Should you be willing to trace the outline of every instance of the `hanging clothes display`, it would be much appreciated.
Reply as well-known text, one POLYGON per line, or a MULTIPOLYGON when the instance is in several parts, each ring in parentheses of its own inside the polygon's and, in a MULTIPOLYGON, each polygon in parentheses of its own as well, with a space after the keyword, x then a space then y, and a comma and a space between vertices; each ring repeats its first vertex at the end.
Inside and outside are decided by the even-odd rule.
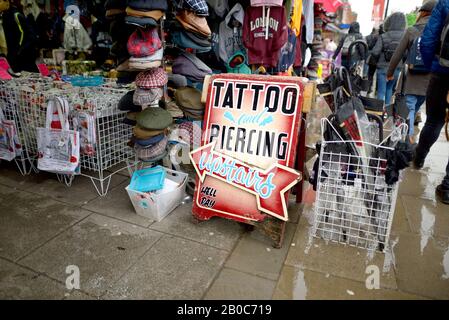
POLYGON ((274 67, 278 65, 280 50, 286 43, 288 35, 287 26, 284 7, 263 7, 248 7, 245 12, 243 28, 243 45, 247 48, 249 64, 254 65, 261 65, 267 67, 274 67))
POLYGON ((63 19, 65 22, 64 39, 63 43, 66 50, 81 51, 85 51, 92 46, 92 41, 89 35, 79 20, 80 16, 80 12, 78 7, 74 5, 71 5, 66 8, 66 14, 63 19))

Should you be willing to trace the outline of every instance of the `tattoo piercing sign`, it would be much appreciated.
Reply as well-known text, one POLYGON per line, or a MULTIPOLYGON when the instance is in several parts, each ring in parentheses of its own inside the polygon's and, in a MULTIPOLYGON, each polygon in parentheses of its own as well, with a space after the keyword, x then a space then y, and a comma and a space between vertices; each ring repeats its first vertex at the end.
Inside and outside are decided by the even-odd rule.
POLYGON ((214 216, 218 216, 243 222, 261 222, 269 216, 288 222, 287 202, 289 190, 301 180, 301 174, 293 169, 295 161, 303 99, 304 83, 300 78, 293 77, 260 76, 254 75, 223 74, 211 76, 206 106, 201 147, 189 154, 195 168, 198 178, 194 196, 193 215, 199 220, 207 220, 214 216))

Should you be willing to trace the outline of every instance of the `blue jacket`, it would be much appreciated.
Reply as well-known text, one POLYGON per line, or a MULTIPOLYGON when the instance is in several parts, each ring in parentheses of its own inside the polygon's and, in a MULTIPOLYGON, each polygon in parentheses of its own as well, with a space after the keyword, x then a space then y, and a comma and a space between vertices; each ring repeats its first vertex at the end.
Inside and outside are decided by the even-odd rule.
POLYGON ((431 67, 432 73, 449 74, 449 68, 443 67, 440 64, 436 55, 440 41, 441 33, 443 29, 447 15, 449 14, 449 0, 439 0, 433 11, 428 23, 423 33, 421 40, 421 52, 424 63, 429 67, 431 67))

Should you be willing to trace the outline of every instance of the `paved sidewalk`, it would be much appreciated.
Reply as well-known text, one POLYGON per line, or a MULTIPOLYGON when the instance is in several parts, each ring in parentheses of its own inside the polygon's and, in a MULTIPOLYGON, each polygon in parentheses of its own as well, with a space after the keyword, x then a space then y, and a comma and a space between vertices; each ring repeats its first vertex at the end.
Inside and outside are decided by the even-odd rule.
POLYGON ((196 225, 192 223, 189 203, 181 206, 160 223, 153 222, 136 215, 125 190, 128 180, 126 176, 114 175, 108 195, 103 198, 98 197, 89 179, 77 176, 71 188, 61 185, 52 174, 40 174, 22 177, 13 165, 0 162, 0 299, 203 299, 395 299, 426 298, 449 299, 449 208, 435 201, 434 188, 442 179, 449 152, 448 143, 441 137, 422 171, 408 169, 401 187, 392 232, 393 253, 385 255, 333 244, 328 245, 318 239, 309 242, 309 221, 312 207, 290 204, 291 221, 288 225, 285 244, 281 250, 273 249, 269 240, 257 232, 249 232, 237 223, 218 218, 196 225), (380 291, 365 289, 366 266, 375 264, 382 271, 380 291), (81 290, 70 291, 66 289, 66 268, 71 264, 80 268, 81 290))
POLYGON ((113 177, 108 195, 104 198, 98 197, 89 179, 84 177, 77 177, 70 188, 58 182, 54 174, 41 173, 23 177, 18 172, 13 164, 1 162, 0 170, 0 299, 178 299, 226 298, 245 299, 271 299, 291 241, 297 227, 299 207, 292 203, 291 208, 292 223, 288 225, 286 244, 282 250, 276 250, 271 247, 272 242, 257 232, 248 233, 242 225, 235 222, 217 218, 200 224, 194 224, 191 215, 191 204, 186 204, 178 208, 161 222, 154 222, 136 215, 125 189, 130 179, 118 174, 113 177), (81 290, 71 291, 66 289, 65 282, 68 275, 65 270, 71 264, 80 268, 81 290))
POLYGON ((391 235, 391 252, 385 254, 369 252, 350 247, 326 243, 318 238, 309 243, 309 235, 312 206, 308 206, 303 210, 294 239, 294 245, 290 249, 273 297, 277 299, 449 299, 449 207, 435 200, 435 187, 442 182, 449 155, 449 143, 442 134, 427 159, 423 170, 406 169, 400 188, 391 235), (377 266, 381 273, 379 290, 367 290, 365 283, 368 276, 365 269, 372 265, 377 266))

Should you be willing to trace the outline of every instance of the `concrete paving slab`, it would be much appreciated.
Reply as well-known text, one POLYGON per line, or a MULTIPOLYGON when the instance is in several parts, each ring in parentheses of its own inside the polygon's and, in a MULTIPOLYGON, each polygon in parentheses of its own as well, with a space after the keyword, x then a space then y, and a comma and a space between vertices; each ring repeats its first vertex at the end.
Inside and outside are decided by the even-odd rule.
POLYGON ((192 204, 188 203, 178 207, 169 215, 160 222, 156 222, 149 227, 151 229, 178 236, 200 242, 214 247, 220 249, 231 251, 240 237, 244 230, 242 226, 236 222, 221 218, 212 218, 211 220, 202 222, 198 224, 194 224, 194 220, 191 212, 192 204))
POLYGON ((43 276, 0 258, 0 300, 12 300, 47 299, 58 300, 63 298, 66 291, 66 289, 62 284, 43 276))
POLYGON ((118 219, 141 226, 147 227, 153 223, 153 221, 149 219, 136 214, 125 188, 129 183, 126 181, 110 191, 105 197, 99 197, 85 205, 83 208, 114 218, 118 219))
POLYGON ((401 292, 397 290, 377 289, 368 290, 364 283, 308 270, 304 270, 296 267, 285 266, 282 271, 279 281, 274 292, 273 299, 278 300, 385 300, 407 300, 426 299, 422 297, 401 292))
MULTIPOLYGON (((12 260, 17 260, 76 223, 90 214, 90 212, 78 208, 70 207, 46 197, 26 192, 9 189, 10 193, 0 203, 0 256, 12 260)), ((0 194, 5 195, 7 187, 0 187, 0 194)))
POLYGON ((99 296, 116 281, 161 237, 160 233, 110 218, 94 214, 57 237, 29 256, 19 262, 21 264, 48 275, 65 283, 66 277, 66 266, 71 265, 79 266, 80 274, 80 289, 87 293, 99 296))
MULTIPOLYGON (((86 204, 99 196, 91 181, 91 179, 83 176, 79 176, 75 177, 70 187, 58 181, 56 174, 41 172, 31 180, 25 190, 35 193, 51 197, 59 201, 79 206, 86 204)), ((111 177, 110 187, 111 189, 126 180, 125 176, 115 175, 111 177)))
POLYGON ((444 177, 445 173, 437 173, 422 171, 420 171, 410 168, 405 171, 404 181, 400 184, 399 189, 399 195, 407 195, 415 197, 424 199, 435 200, 435 189, 441 182, 444 177))
POLYGON ((449 299, 449 239, 445 238, 437 238, 425 234, 423 235, 405 233, 400 235, 399 241, 393 250, 396 262, 396 270, 398 287, 402 291, 437 299, 449 299))
POLYGON ((33 175, 27 175, 25 176, 21 175, 17 167, 16 166, 15 162, 7 162, 2 160, 0 163, 0 184, 5 185, 10 187, 14 187, 19 189, 24 190, 29 186, 29 182, 33 177, 33 175))
POLYGON ((273 294, 276 283, 275 281, 269 280, 228 268, 224 268, 219 275, 203 299, 210 300, 269 300, 273 294))
POLYGON ((410 222, 411 228, 411 232, 420 234, 424 237, 430 237, 434 236, 441 237, 449 237, 449 207, 438 201, 424 200, 409 196, 403 196, 402 198, 406 211, 407 217, 410 222))
POLYGON ((292 266, 323 273, 361 282, 365 282, 366 276, 366 268, 371 265, 375 265, 382 271, 380 284, 382 288, 397 289, 393 266, 390 257, 382 253, 346 246, 344 244, 328 243, 321 239, 315 238, 311 238, 311 226, 309 223, 312 208, 306 210, 301 218, 293 242, 295 245, 291 246, 285 264, 292 266))
POLYGON ((399 232, 411 232, 410 222, 408 221, 404 204, 405 201, 403 197, 399 196, 398 196, 396 204, 391 232, 393 234, 395 234, 399 232))
POLYGON ((108 299, 200 299, 210 285, 223 264, 228 254, 227 252, 195 242, 171 236, 165 235, 140 259, 138 263, 129 270, 110 290, 103 298, 108 299))
POLYGON ((245 234, 239 242, 226 262, 226 267, 241 271, 271 280, 277 280, 278 278, 292 241, 297 225, 293 224, 288 224, 286 230, 283 248, 279 249, 274 249, 272 246, 272 241, 267 237, 256 230, 252 232, 245 234))

